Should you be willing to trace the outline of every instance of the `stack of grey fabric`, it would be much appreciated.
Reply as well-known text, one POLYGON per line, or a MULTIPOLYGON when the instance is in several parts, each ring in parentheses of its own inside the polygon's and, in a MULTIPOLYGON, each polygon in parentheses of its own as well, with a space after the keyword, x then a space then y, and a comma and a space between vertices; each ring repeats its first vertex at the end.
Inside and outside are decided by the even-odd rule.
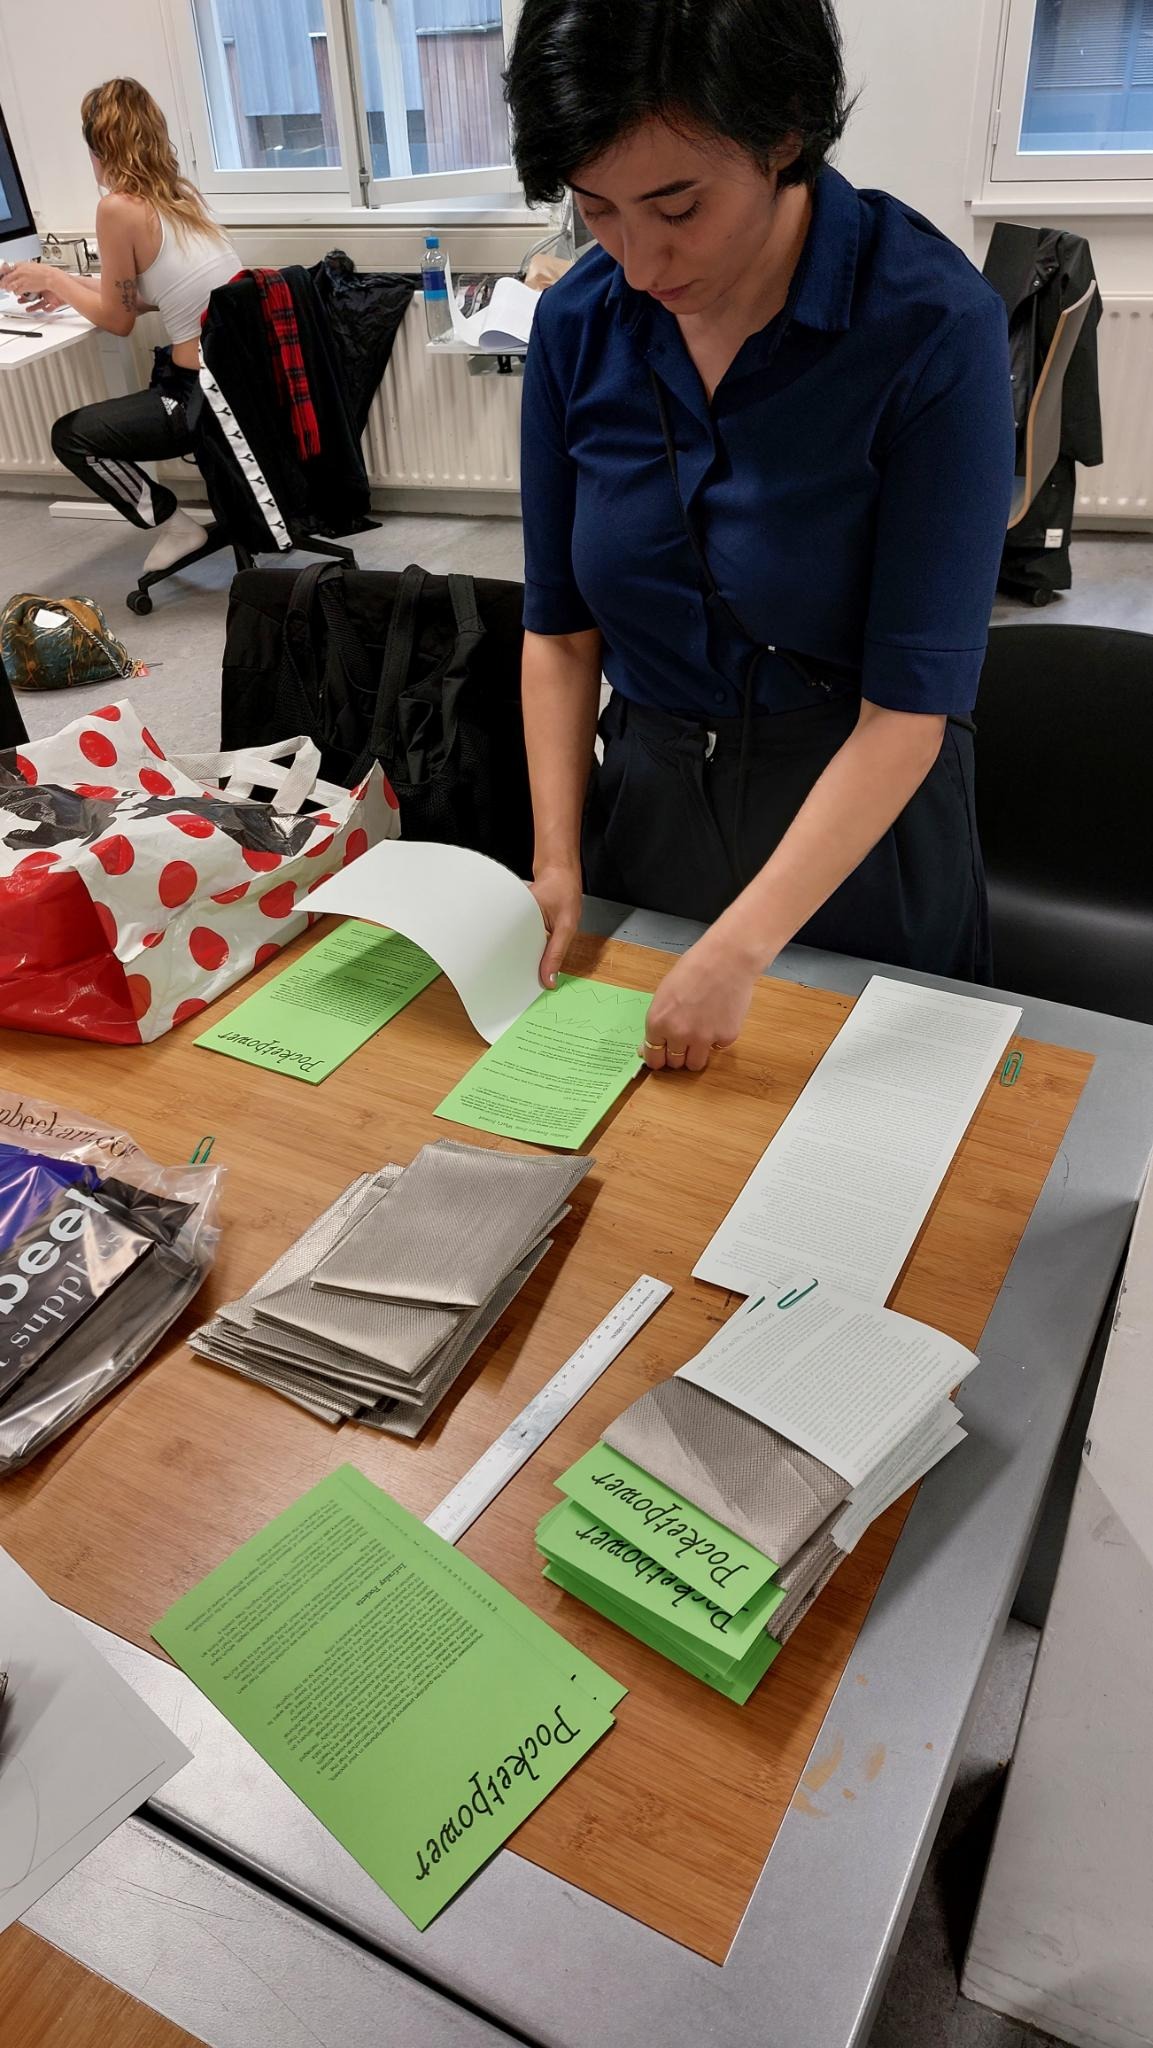
POLYGON ((445 1140, 424 1147, 407 1169, 392 1165, 355 1180, 240 1301, 224 1305, 189 1341, 198 1355, 262 1383, 328 1422, 352 1420, 409 1438, 418 1434, 552 1245, 551 1233, 569 1212, 569 1198, 593 1160, 529 1158, 445 1140))

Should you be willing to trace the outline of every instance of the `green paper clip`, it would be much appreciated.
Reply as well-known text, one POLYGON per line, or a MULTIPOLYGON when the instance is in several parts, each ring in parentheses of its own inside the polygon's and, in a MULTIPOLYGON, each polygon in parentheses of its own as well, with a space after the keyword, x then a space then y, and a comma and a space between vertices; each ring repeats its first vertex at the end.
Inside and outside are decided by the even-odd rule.
POLYGON ((1010 1087, 1014 1085, 1018 1078, 1023 1066, 1023 1053, 1019 1050, 1015 1050, 1008 1055, 1000 1076, 1000 1084, 1005 1087, 1010 1087))
POLYGON ((817 1288, 818 1282, 815 1277, 806 1288, 802 1290, 793 1289, 780 1298, 777 1304, 778 1308, 784 1310, 792 1307, 817 1288))
POLYGON ((214 1136, 206 1136, 199 1141, 191 1156, 190 1163, 199 1165, 208 1163, 215 1141, 214 1136))

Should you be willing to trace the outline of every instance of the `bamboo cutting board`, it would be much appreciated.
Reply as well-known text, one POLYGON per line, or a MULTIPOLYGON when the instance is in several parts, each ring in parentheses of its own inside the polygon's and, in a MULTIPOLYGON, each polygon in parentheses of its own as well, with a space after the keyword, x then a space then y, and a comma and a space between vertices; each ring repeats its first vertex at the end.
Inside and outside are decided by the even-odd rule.
MULTIPOLYGON (((672 1283, 675 1294, 467 1535, 461 1547, 629 1687, 616 1728, 514 1838, 519 1853, 717 1962, 724 1960, 911 1503, 900 1502, 861 1541, 744 1709, 725 1701, 542 1580, 532 1532, 556 1497, 551 1482, 631 1399, 683 1363, 735 1307, 735 1298, 691 1279, 692 1266, 852 1006, 849 998, 772 980, 760 983, 742 1040, 704 1075, 647 1076, 633 1085, 591 1144, 597 1160, 547 1258, 417 1444, 315 1420, 268 1391, 194 1359, 180 1339, 217 1302, 239 1295, 354 1176, 448 1134, 501 1144, 435 1121, 433 1108, 482 1049, 452 988, 442 979, 317 1089, 201 1050, 183 1030, 145 1049, 111 1049, 5 1032, 0 1061, 22 1090, 122 1124, 158 1160, 187 1159, 202 1136, 215 1136, 214 1161, 228 1166, 220 1260, 193 1312, 148 1368, 34 1465, 0 1486, 0 1541, 53 1597, 139 1645, 169 1604, 332 1467, 350 1460, 417 1514, 430 1510, 643 1271, 672 1283)), ((1088 1055, 1018 1039, 1025 1058, 1015 1087, 990 1086, 890 1301, 974 1348, 1093 1064, 1088 1055)), ((614 941, 583 940, 576 970, 634 987, 655 988, 670 957, 614 941)), ((200 1029, 250 994, 252 980, 196 1022, 200 1029)))

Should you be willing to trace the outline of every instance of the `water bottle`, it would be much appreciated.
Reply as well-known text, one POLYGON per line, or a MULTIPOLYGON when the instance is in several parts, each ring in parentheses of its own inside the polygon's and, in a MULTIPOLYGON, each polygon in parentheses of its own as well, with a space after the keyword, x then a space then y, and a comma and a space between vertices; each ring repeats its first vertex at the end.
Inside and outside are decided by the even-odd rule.
POLYGON ((421 262, 421 276, 426 324, 430 340, 436 342, 452 335, 447 258, 441 250, 439 236, 430 235, 425 238, 425 253, 421 262))

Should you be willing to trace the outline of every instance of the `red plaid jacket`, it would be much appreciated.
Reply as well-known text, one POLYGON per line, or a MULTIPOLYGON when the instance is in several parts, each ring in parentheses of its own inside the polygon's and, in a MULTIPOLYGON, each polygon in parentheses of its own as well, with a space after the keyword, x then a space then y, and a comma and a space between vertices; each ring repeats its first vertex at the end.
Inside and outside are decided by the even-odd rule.
POLYGON ((296 447, 301 459, 320 455, 320 432, 307 377, 295 312, 288 286, 281 272, 273 269, 252 269, 237 274, 252 278, 259 290, 278 394, 290 418, 296 447))

